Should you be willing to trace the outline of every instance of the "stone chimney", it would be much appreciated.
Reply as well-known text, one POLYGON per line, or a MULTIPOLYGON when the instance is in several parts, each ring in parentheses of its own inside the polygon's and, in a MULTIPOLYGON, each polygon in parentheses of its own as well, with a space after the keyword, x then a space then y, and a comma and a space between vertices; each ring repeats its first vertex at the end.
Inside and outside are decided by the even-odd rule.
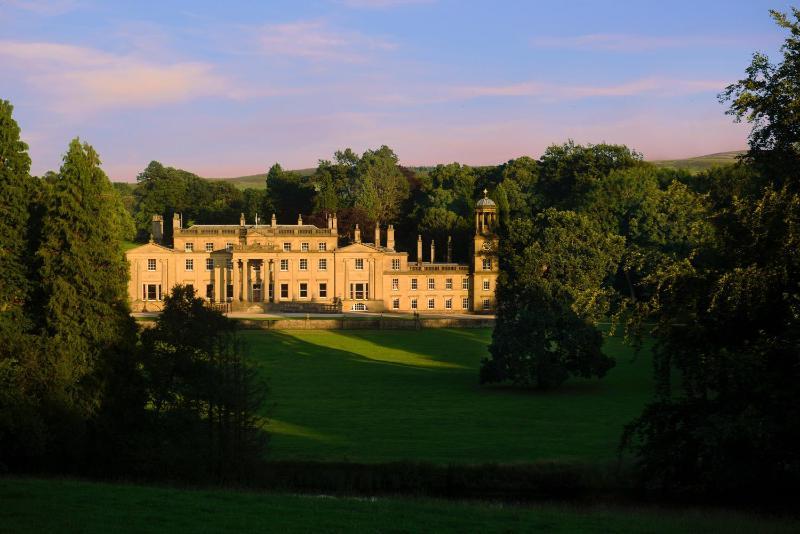
POLYGON ((163 240, 163 230, 164 232, 163 223, 163 215, 153 215, 152 220, 151 235, 154 240, 160 244, 163 240))
POLYGON ((338 220, 335 211, 332 217, 332 229, 334 233, 338 233, 338 220))
POLYGON ((435 241, 432 239, 430 247, 430 262, 433 263, 435 262, 435 241))
POLYGON ((297 225, 299 226, 303 225, 302 215, 300 214, 298 214, 298 218, 297 225))
POLYGON ((245 215, 246 214, 242 213, 240 215, 240 226, 243 227, 246 225, 245 215))
POLYGON ((380 228, 380 223, 376 222, 374 233, 374 243, 376 247, 380 246, 380 233, 381 235, 380 228))
POLYGON ((271 225, 273 228, 277 226, 277 222, 276 215, 277 214, 273 213, 271 219, 271 225))
POLYGON ((423 246, 422 239, 421 235, 418 235, 417 248, 417 263, 420 264, 422 263, 422 248, 423 246))
POLYGON ((390 250, 394 250, 395 248, 394 229, 392 224, 389 224, 387 230, 387 236, 386 247, 390 250))
POLYGON ((358 224, 357 222, 354 231, 354 242, 357 243, 361 243, 361 231, 358 224))

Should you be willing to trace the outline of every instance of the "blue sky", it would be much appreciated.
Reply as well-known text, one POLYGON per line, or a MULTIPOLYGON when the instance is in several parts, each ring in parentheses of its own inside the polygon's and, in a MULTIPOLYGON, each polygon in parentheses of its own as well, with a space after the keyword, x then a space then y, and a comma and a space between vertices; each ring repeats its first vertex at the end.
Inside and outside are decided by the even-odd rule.
POLYGON ((0 0, 0 98, 11 99, 37 174, 57 168, 69 140, 77 135, 96 147, 112 180, 132 180, 153 159, 207 176, 231 176, 263 172, 276 161, 286 168, 307 168, 345 146, 360 151, 387 143, 407 166, 439 163, 496 164, 521 155, 538 156, 548 145, 572 138, 580 143, 621 142, 643 152, 647 159, 678 158, 745 147, 748 126, 734 124, 715 97, 728 84, 741 77, 753 51, 764 51, 777 60, 784 33, 769 19, 768 8, 787 11, 790 3, 758 0, 584 1, 328 0, 308 1, 184 1, 0 0))

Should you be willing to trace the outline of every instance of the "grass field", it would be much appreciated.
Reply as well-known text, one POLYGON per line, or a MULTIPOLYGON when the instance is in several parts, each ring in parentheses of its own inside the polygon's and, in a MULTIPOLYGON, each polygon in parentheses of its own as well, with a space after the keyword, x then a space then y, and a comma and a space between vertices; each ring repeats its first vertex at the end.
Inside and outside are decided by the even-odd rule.
POLYGON ((214 532, 530 532, 706 532, 743 533, 796 532, 797 524, 787 519, 767 518, 727 511, 701 510, 667 510, 652 508, 576 507, 549 504, 528 507, 414 499, 365 499, 266 494, 218 490, 185 490, 62 480, 0 479, 0 532, 52 532, 65 533, 150 532, 191 533, 214 532))
POLYGON ((634 359, 631 350, 616 337, 607 339, 606 351, 617 358, 617 366, 602 380, 572 380, 555 392, 528 392, 506 387, 481 387, 478 383, 479 360, 486 355, 491 333, 488 329, 433 329, 418 331, 245 331, 250 352, 269 381, 270 459, 346 460, 371 462, 414 460, 440 463, 525 462, 552 459, 598 463, 613 462, 622 427, 639 413, 652 392, 650 357, 645 353, 634 359))

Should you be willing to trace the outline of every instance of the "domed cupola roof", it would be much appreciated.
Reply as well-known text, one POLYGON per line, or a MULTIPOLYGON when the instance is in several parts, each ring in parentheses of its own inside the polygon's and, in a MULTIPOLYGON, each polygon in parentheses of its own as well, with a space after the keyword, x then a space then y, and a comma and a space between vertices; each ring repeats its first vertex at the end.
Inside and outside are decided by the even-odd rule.
POLYGON ((488 192, 485 188, 483 192, 484 193, 484 197, 477 202, 476 207, 480 208, 483 207, 495 207, 496 205, 494 201, 488 198, 488 192))

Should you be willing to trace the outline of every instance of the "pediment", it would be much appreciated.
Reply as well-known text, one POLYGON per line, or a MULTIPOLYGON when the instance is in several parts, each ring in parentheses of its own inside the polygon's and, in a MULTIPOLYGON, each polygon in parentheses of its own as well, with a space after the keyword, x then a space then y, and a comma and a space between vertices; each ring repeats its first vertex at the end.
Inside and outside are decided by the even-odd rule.
POLYGON ((379 252, 380 250, 373 245, 369 244, 361 243, 353 243, 337 249, 336 252, 347 252, 349 253, 354 252, 356 253, 361 252, 370 253, 379 252))
POLYGON ((163 246, 153 242, 147 243, 132 249, 127 250, 124 254, 129 255, 153 254, 164 253, 173 253, 177 252, 174 249, 163 246))

